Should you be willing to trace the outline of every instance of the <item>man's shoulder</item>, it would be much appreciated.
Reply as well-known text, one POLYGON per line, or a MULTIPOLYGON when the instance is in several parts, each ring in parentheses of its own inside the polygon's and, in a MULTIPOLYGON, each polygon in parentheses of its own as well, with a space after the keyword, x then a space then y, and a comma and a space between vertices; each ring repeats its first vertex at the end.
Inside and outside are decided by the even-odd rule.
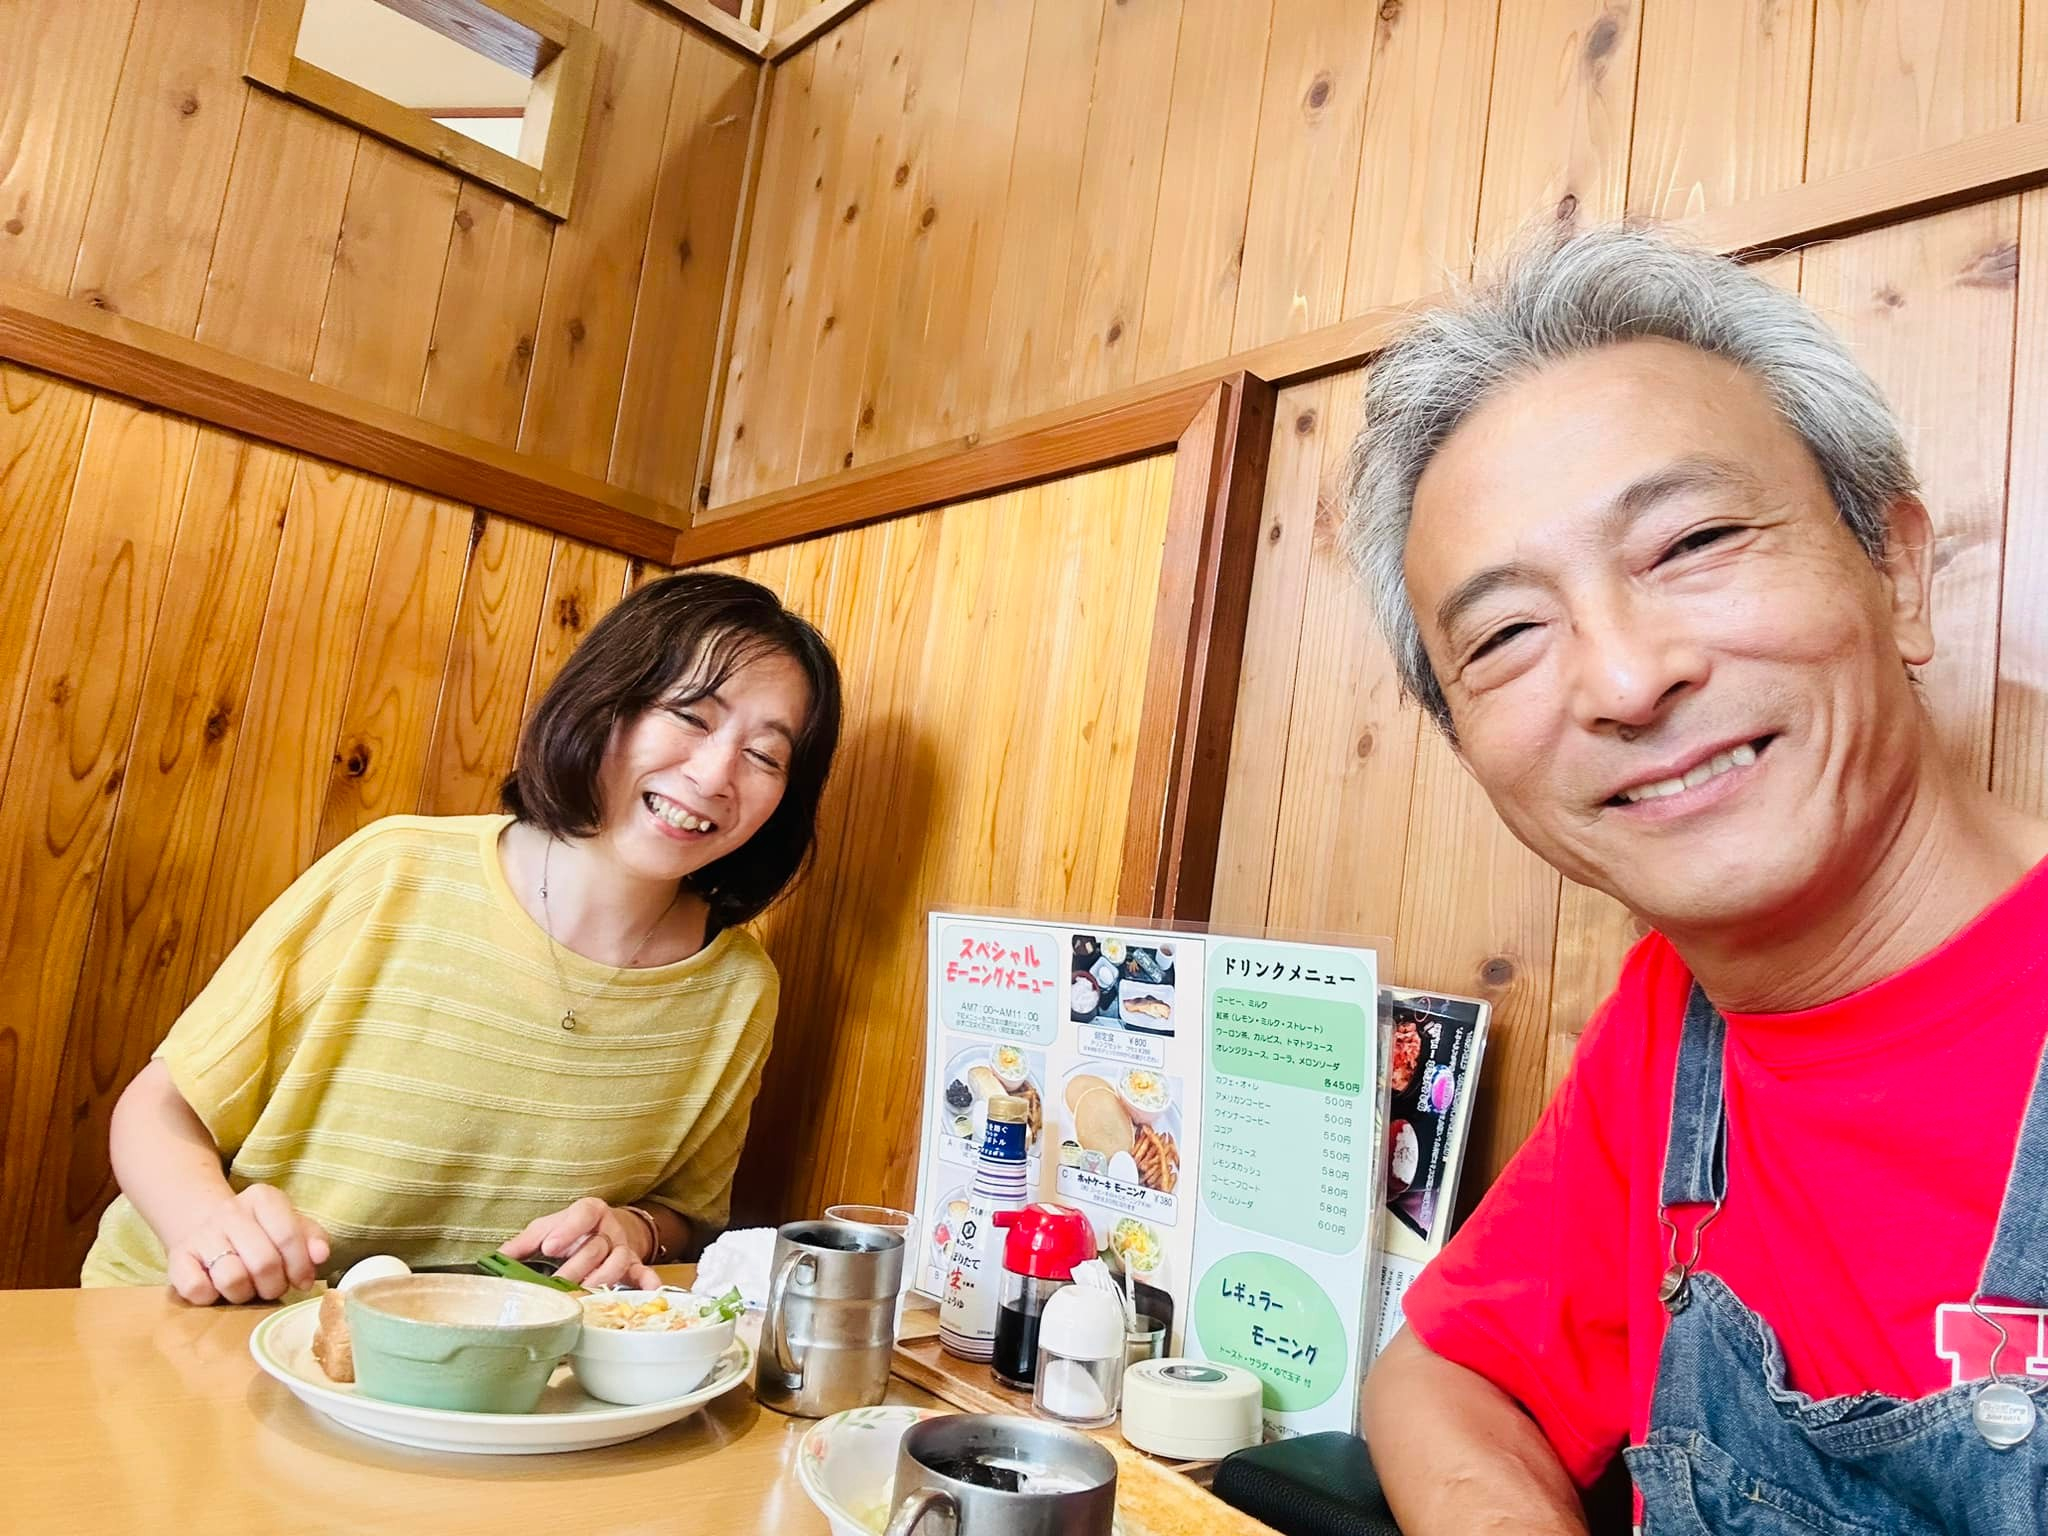
POLYGON ((1675 1047, 1692 983, 1691 973, 1672 945, 1661 933, 1652 930, 1637 942, 1626 954, 1615 984, 1595 1010, 1581 1036, 1574 1057, 1575 1067, 1594 1064, 1643 1066, 1675 1047))

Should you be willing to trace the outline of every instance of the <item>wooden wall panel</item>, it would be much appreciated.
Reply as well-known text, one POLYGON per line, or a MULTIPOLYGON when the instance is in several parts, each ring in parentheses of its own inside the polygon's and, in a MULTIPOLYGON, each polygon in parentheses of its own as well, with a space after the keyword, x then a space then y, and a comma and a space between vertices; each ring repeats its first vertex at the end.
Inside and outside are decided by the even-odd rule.
POLYGON ((1630 158, 1627 205, 1632 214, 1669 219, 1691 216, 1800 182, 1804 168, 1809 79, 1813 69, 1813 8, 1767 0, 1665 0, 1645 8, 1636 94, 1636 125, 1630 158))
POLYGON ((662 148, 682 33, 641 0, 599 0, 595 25, 603 46, 570 220, 555 230, 520 448, 600 478, 607 473, 662 148))
POLYGON ((726 271, 737 227, 757 65, 657 0, 557 0, 557 7, 601 33, 601 82, 575 207, 562 223, 243 79, 255 0, 70 0, 59 6, 10 5, 0 16, 0 274, 336 387, 363 400, 420 416, 665 499, 682 521, 709 391, 726 271), (651 230, 662 257, 642 268, 651 230))
POLYGON ((1471 270, 1491 90, 1499 0, 1443 0, 1433 5, 1404 5, 1381 13, 1377 26, 1345 285, 1344 314, 1353 315, 1376 306, 1399 303, 1439 291, 1471 270))
MULTIPOLYGON (((191 424, 104 399, 95 402, 82 449, 76 489, 59 543, 44 618, 28 668, 23 708, 0 815, 0 1163, 10 1174, 0 1185, 0 1221, 17 1234, 28 1227, 35 1169, 60 1070, 67 1030, 129 752, 139 693, 197 433, 191 424)), ((0 1251, 0 1286, 17 1284, 27 1249, 13 1242, 0 1251)))
POLYGON ((728 565, 772 586, 823 626, 860 687, 854 688, 816 867, 794 897, 763 920, 763 937, 783 974, 782 1016, 736 1191, 736 1221, 771 1220, 841 1200, 907 1201, 914 1178, 923 1046, 924 913, 931 905, 1016 905, 1038 910, 1104 911, 1115 897, 1141 690, 1130 686, 1129 657, 1147 645, 1171 478, 1171 458, 1149 460, 809 542, 728 565), (886 820, 860 811, 886 798, 886 820), (975 647, 956 643, 963 631, 982 637, 975 647))
MULTIPOLYGON (((2003 581, 1993 728, 1992 785, 2002 797, 2037 814, 2048 814, 2048 457, 2048 271, 2038 259, 2021 265, 2015 331, 2017 339, 2009 489, 2006 511, 2003 581)), ((2040 242, 2048 230, 2048 191, 2034 191, 2021 200, 2020 221, 2023 242, 2040 242)))
POLYGON ((184 0, 144 0, 137 12, 69 291, 116 313, 189 336, 196 322, 247 95, 240 67, 255 13, 255 0, 227 0, 198 8, 184 0))
POLYGON ((107 1148, 112 1105, 199 982, 192 977, 198 931, 193 893, 203 889, 229 803, 230 771, 242 730, 266 594, 275 568, 293 468, 292 456, 224 433, 201 432, 171 553, 164 602, 139 688, 139 710, 64 1048, 59 1083, 51 1101, 28 1239, 29 1247, 74 1272, 89 1245, 94 1218, 114 1192, 107 1148))
POLYGON ((136 0, 79 0, 55 8, 16 3, 0 13, 0 276, 61 292, 71 275, 136 10, 136 0))
POLYGON ((1185 0, 1167 113, 1155 230, 1143 287, 1144 312, 1138 340, 1137 378, 1157 378, 1229 351, 1236 313, 1265 77, 1249 61, 1265 58, 1272 25, 1273 0, 1185 0))
POLYGON ((1276 6, 1267 47, 1259 133, 1233 337, 1233 347, 1240 349, 1331 323, 1340 317, 1375 30, 1361 23, 1360 9, 1349 0, 1295 0, 1276 6))

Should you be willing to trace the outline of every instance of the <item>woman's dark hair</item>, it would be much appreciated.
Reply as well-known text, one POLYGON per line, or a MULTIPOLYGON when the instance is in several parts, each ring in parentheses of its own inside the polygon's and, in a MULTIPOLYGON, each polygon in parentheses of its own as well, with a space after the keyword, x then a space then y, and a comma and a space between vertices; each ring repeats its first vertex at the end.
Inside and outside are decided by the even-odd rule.
POLYGON ((684 705, 709 697, 744 667, 769 654, 785 654, 801 668, 809 682, 809 704, 789 758, 782 799, 767 821, 745 844, 690 875, 683 883, 711 907, 711 932, 744 923, 766 909, 802 873, 813 847, 817 809, 839 737, 842 707, 838 666, 826 640, 812 625, 786 608, 769 588, 732 575, 686 572, 653 582, 625 598, 582 640, 545 693, 522 734, 513 771, 500 790, 504 808, 519 819, 558 837, 590 836, 601 826, 600 768, 614 729, 656 706, 684 705))

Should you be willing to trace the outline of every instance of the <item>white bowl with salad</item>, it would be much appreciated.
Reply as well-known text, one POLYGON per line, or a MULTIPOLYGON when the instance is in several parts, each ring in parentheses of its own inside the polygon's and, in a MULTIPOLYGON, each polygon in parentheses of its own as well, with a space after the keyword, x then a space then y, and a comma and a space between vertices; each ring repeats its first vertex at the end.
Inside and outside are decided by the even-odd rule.
POLYGON ((646 1404, 692 1392, 708 1378, 730 1345, 745 1304, 736 1289, 714 1299, 676 1288, 651 1291, 609 1289, 582 1296, 583 1328, 570 1360, 579 1383, 590 1396, 621 1405, 646 1404))

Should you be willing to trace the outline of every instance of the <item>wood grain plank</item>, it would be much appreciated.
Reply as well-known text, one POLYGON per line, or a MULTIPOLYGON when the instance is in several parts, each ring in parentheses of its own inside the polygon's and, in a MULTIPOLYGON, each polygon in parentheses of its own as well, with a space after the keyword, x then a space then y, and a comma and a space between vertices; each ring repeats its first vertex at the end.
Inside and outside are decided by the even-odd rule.
POLYGON ((556 230, 542 305, 528 403, 519 438, 521 448, 594 477, 607 472, 664 133, 680 45, 679 30, 635 0, 601 0, 594 25, 603 42, 599 76, 576 182, 577 215, 556 230))
POLYGON ((1343 314, 1351 315, 1433 294, 1470 274, 1492 85, 1499 0, 1446 0, 1429 6, 1404 5, 1377 22, 1345 280, 1343 314))
POLYGON ((1155 378, 1231 350, 1264 78, 1262 67, 1272 20, 1273 0, 1185 0, 1166 122, 1157 213, 1139 327, 1135 379, 1155 378))
POLYGON ((1262 529, 1250 596, 1223 817, 1219 830, 1211 922, 1255 933, 1268 924, 1297 659, 1301 640, 1307 580, 1321 491, 1321 467, 1325 443, 1333 436, 1345 436, 1355 419, 1356 380, 1322 379, 1284 389, 1278 394, 1262 510, 1262 529), (1326 430, 1334 410, 1346 413, 1326 430))
POLYGON ((1693 217, 1761 193, 1799 184, 1804 168, 1809 85, 1813 68, 1814 20, 1811 7, 1764 0, 1667 0, 1644 9, 1627 202, 1630 214, 1660 219, 1693 217))
POLYGON ((292 455, 211 429, 200 433, 169 562, 164 601, 139 686, 140 707, 63 1051, 37 1175, 29 1239, 45 1285, 73 1284, 103 1207, 116 1191, 106 1146, 113 1101, 144 1063, 204 976, 193 976, 194 892, 202 887, 223 822, 266 594, 275 565, 294 465, 292 455))
POLYGON ((80 0, 55 7, 14 4, 0 11, 0 278, 28 283, 52 291, 64 292, 72 273, 136 9, 136 0, 80 0))
POLYGON ((30 666, 50 591, 59 540, 69 507, 93 397, 49 377, 0 366, 0 538, 8 553, 0 565, 0 798, 4 798, 16 732, 31 680, 30 666))
POLYGON ((1182 20, 1182 0, 1124 0, 1105 9, 1097 50, 1093 101, 1088 116, 1074 224, 1078 234, 1066 274, 1067 329, 1062 346, 1060 404, 1130 385, 1138 376, 1138 334, 1143 318, 1147 277, 1156 234, 1164 153, 1182 20))
MULTIPOLYGON (((2048 587, 2048 267, 2038 260, 2021 260, 2015 328, 2017 347, 2002 576, 2002 603, 1993 722, 1992 788, 2004 799, 2038 815, 2048 813, 2048 606, 2040 597, 2048 587)), ((2048 191, 2035 191, 2021 200, 2022 253, 2038 252, 2048 240, 2048 191)))
POLYGON ((1346 262, 1359 169, 1375 29, 1360 24, 1358 9, 1346 0, 1300 0, 1276 8, 1268 47, 1257 150, 1232 342, 1242 349, 1314 329, 1338 318, 1343 308, 1346 262))
POLYGON ((583 636, 619 602, 625 593, 629 567, 625 556, 570 540, 557 538, 554 545, 541 606, 536 643, 520 716, 522 722, 533 710, 583 636))
POLYGON ((903 361, 903 372, 915 371, 917 400, 906 403, 885 394, 877 415, 892 454, 980 426, 986 394, 987 344, 1010 226, 1010 186, 1034 13, 1034 0, 976 0, 966 60, 961 70, 958 109, 935 159, 933 266, 944 276, 935 284, 920 351, 903 361))
POLYGON ((1549 1001, 1560 876, 1514 839, 1438 733, 1418 728, 1415 777, 1409 817, 1392 975, 1395 983, 1434 991, 1487 997, 1494 1007, 1482 1095, 1467 1148, 1467 1202, 1488 1186, 1531 1128, 1550 1094, 1549 1001))
POLYGON ((0 282, 0 356, 290 448, 312 452, 338 463, 632 553, 668 557, 684 512, 540 461, 213 348, 94 309, 87 304, 0 282))
POLYGON ((791 113, 790 159, 768 156, 763 175, 789 190, 775 202, 787 205, 781 239, 765 248, 781 255, 765 257, 756 324, 736 340, 727 382, 714 475, 714 502, 793 482, 808 389, 809 353, 821 317, 817 274, 837 223, 844 219, 843 182, 844 124, 858 92, 865 23, 858 19, 801 57, 809 67, 797 75, 786 98, 779 87, 771 110, 791 113))
POLYGON ((1282 781, 1272 850, 1273 880, 1268 922, 1281 929, 1392 937, 1400 928, 1419 732, 1431 729, 1401 697, 1398 675, 1358 579, 1339 546, 1344 466, 1363 411, 1359 379, 1340 377, 1313 434, 1320 443, 1315 491, 1307 506, 1307 566, 1301 586, 1300 645, 1287 689, 1292 703, 1280 748, 1282 781))
POLYGON ((315 847, 316 857, 381 816, 414 811, 419 803, 429 745, 472 537, 479 534, 483 515, 459 504, 439 501, 394 488, 386 507, 350 671, 315 847))
POLYGON ((2020 0, 1954 0, 1935 6, 1916 0, 1817 0, 1806 177, 1810 180, 1871 166, 1918 151, 1951 144, 2018 121, 2020 0))
MULTIPOLYGON (((42 625, 27 673, 26 701, 0 814, 0 1143, 0 1166, 23 1171, 0 1182, 0 1218, 12 1233, 26 1230, 43 1135, 60 1071, 66 1031, 130 750, 146 656, 159 614, 175 528, 198 429, 190 424, 108 399, 94 403, 42 625)), ((26 1248, 13 1242, 0 1251, 0 1287, 16 1285, 26 1248)))
POLYGON ((185 0, 143 0, 136 17, 68 292, 118 313, 189 336, 195 327, 247 94, 240 67, 254 12, 254 0, 231 0, 197 8, 185 0))
POLYGON ((1539 219, 1594 224, 1620 216, 1626 204, 1630 132, 1639 39, 1639 0, 1531 0, 1501 7, 1477 241, 1481 262, 1502 250, 1539 219))
POLYGON ((980 364, 982 404, 974 419, 987 424, 1007 423, 1066 402, 1060 374, 1064 325, 1065 283, 1077 233, 1074 217, 1082 171, 1083 142, 1072 126, 1085 120, 1090 104, 1095 59, 1106 7, 1102 0, 1070 0, 1063 4, 1039 4, 1034 11, 1009 174, 1003 248, 980 364))
POLYGON ((794 475, 799 483, 852 466, 861 405, 860 388, 885 256, 896 243, 909 175, 908 105, 913 94, 921 10, 914 6, 888 5, 864 12, 848 26, 861 31, 862 65, 844 124, 838 179, 826 181, 827 236, 806 288, 805 304, 793 315, 790 337, 805 354, 804 397, 786 426, 796 428, 794 475))
POLYGON ((919 440, 906 404, 930 396, 932 377, 925 358, 938 286, 958 283, 961 274, 941 261, 939 220, 942 197, 949 221, 966 211, 957 195, 960 149, 952 140, 962 109, 976 10, 974 6, 939 6, 920 32, 918 46, 908 52, 902 144, 883 212, 886 241, 875 283, 874 312, 867 335, 853 431, 855 463, 886 457, 919 440))
POLYGON ((208 876, 191 961, 193 978, 210 976, 255 918, 312 862, 318 840, 341 713, 389 488, 380 481, 315 460, 300 459, 292 480, 274 578, 270 583, 243 722, 230 775, 227 802, 235 808, 236 835, 219 843, 208 876))
POLYGON ((508 448, 515 444, 532 369, 541 304, 554 225, 542 214, 480 184, 464 183, 459 194, 418 409, 423 419, 508 448))
POLYGON ((502 518, 488 518, 472 548, 447 661, 418 809, 427 814, 472 814, 496 809, 500 785, 513 759, 554 543, 546 534, 502 518))
POLYGON ((312 366, 313 380, 394 409, 412 409, 419 398, 461 182, 453 173, 379 141, 364 139, 355 162, 337 241, 333 269, 312 366))
POLYGON ((766 116, 755 172, 758 187, 743 235, 748 254, 746 267, 737 273, 730 333, 712 407, 709 460, 696 504, 700 508, 732 496, 731 485, 751 484, 751 448, 743 448, 745 421, 775 368, 781 317, 796 270, 790 254, 807 175, 815 181, 814 192, 822 189, 823 159, 830 143, 815 120, 812 100, 815 68, 822 50, 810 50, 767 72, 766 116))
POLYGON ((676 505, 693 505, 700 432, 710 394, 729 256, 734 247, 757 92, 757 67, 687 33, 682 41, 654 196, 608 479, 676 505))
POLYGON ((248 97, 198 318, 197 339, 242 357, 304 376, 312 365, 351 174, 361 134, 292 101, 257 90, 248 97))
POLYGON ((1989 782, 1992 702, 1997 668, 1998 588, 2005 514, 2005 455, 2010 417, 2018 260, 2018 202, 2005 198, 1804 252, 1802 293, 1843 333, 1900 416, 1912 458, 1922 477, 1936 529, 1934 608, 1938 653, 1924 672, 1927 699, 1944 743, 1989 782))

